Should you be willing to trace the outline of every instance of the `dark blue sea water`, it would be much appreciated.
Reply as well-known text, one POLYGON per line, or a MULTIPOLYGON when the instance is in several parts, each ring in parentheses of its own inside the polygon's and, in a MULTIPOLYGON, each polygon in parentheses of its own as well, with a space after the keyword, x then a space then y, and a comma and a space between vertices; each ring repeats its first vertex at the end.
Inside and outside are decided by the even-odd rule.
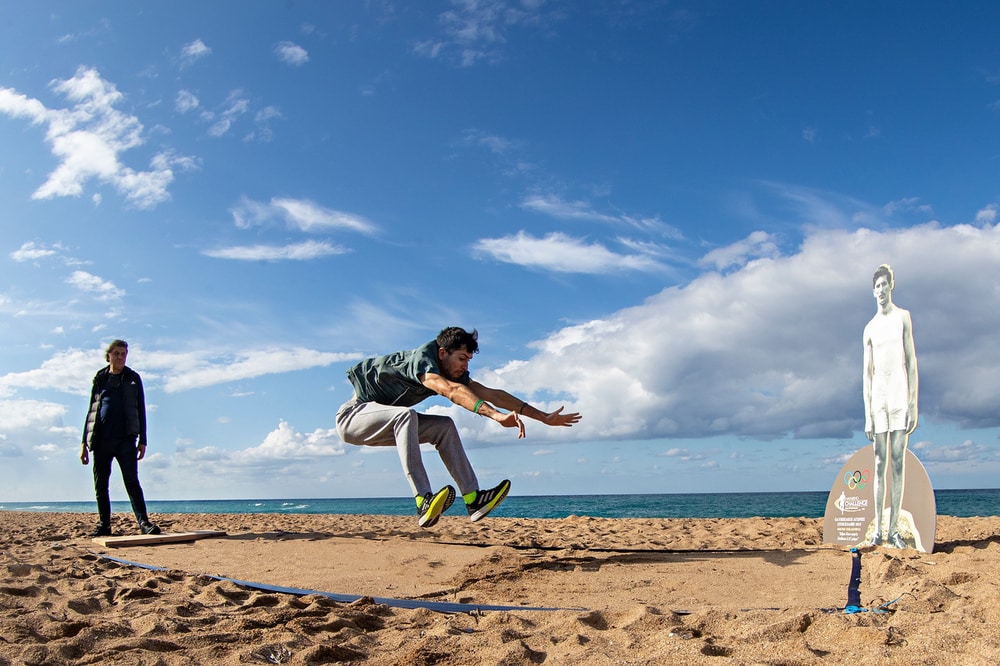
MULTIPOLYGON (((614 518, 704 518, 793 517, 819 518, 824 515, 828 492, 817 492, 607 495, 511 496, 493 512, 494 516, 529 518, 563 518, 571 515, 614 518)), ((248 513, 354 514, 414 515, 413 500, 409 498, 377 498, 333 499, 190 500, 147 501, 150 513, 248 513)), ((1000 516, 1000 489, 972 489, 968 490, 935 490, 937 514, 962 517, 979 516, 1000 516)), ((95 510, 95 502, 0 502, 0 510, 55 512, 91 512, 95 510)), ((113 503, 114 511, 129 511, 128 501, 118 501, 113 503)), ((461 510, 452 507, 449 514, 461 510)))

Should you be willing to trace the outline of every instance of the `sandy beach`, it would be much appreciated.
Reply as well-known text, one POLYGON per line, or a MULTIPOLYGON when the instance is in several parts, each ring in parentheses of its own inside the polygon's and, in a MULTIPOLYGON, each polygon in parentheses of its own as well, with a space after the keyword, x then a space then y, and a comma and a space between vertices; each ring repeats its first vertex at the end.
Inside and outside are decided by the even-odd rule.
MULTIPOLYGON (((3 519, 0 592, 0 664, 320 664, 343 663, 436 665, 633 664, 983 664, 1000 662, 1000 518, 940 518, 933 553, 877 548, 861 553, 861 613, 845 614, 853 555, 847 549, 823 544, 821 519, 604 519, 581 517, 548 520, 492 518, 473 524, 461 516, 445 516, 433 530, 420 530, 414 518, 375 515, 167 514, 154 516, 166 533, 221 529, 226 535, 179 543, 117 547, 99 545, 88 536, 95 523, 93 514, 0 512, 3 519)), ((115 534, 135 534, 130 516, 115 514, 115 534)))

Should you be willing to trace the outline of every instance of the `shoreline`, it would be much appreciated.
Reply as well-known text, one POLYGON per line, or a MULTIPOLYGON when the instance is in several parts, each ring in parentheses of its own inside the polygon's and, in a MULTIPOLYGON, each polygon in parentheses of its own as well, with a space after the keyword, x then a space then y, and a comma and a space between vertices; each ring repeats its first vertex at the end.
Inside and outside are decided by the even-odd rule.
MULTIPOLYGON (((558 519, 488 518, 474 525, 466 517, 446 515, 433 530, 421 530, 412 516, 312 514, 156 514, 163 531, 225 530, 226 536, 187 543, 107 549, 89 539, 94 513, 3 512, 0 596, 0 664, 256 663, 316 664, 350 660, 373 664, 605 664, 720 663, 720 655, 739 663, 983 663, 1000 660, 996 631, 1000 540, 1000 518, 939 517, 934 552, 877 548, 862 553, 861 601, 870 611, 890 601, 889 612, 845 614, 852 555, 844 548, 822 543, 822 518, 615 519, 572 516, 558 519), (436 603, 517 609, 450 612, 433 610, 436 603), (236 584, 233 580, 297 589, 304 594, 290 594, 236 584), (374 598, 416 601, 412 609, 374 602, 374 598), (155 570, 124 564, 109 557, 162 568, 155 570), (353 595, 347 603, 322 593, 353 595)), ((113 520, 118 534, 136 534, 131 515, 118 513, 113 520)))
MULTIPOLYGON (((788 493, 770 492, 735 493, 689 493, 511 496, 494 512, 494 516, 516 518, 563 518, 575 515, 612 518, 713 518, 794 517, 821 518, 826 513, 829 493, 820 490, 788 493)), ((372 498, 301 498, 202 500, 146 500, 151 514, 168 513, 221 513, 349 515, 371 514, 409 516, 414 514, 412 498, 400 497, 372 498)), ((946 489, 934 491, 936 500, 935 513, 942 516, 973 517, 1000 516, 1000 489, 946 489)), ((0 503, 0 511, 87 512, 94 510, 93 499, 69 502, 16 502, 0 503)), ((112 499, 113 510, 127 510, 128 502, 124 499, 112 499)), ((464 515, 460 507, 445 515, 464 515)))

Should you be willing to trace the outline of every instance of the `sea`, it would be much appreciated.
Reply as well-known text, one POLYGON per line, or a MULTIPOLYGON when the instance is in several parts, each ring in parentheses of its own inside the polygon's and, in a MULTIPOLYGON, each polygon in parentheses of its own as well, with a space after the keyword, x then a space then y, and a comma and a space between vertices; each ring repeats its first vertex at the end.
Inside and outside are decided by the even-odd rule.
MULTIPOLYGON (((510 496, 491 515, 499 517, 556 519, 577 516, 612 518, 713 518, 792 517, 819 518, 824 516, 829 493, 825 491, 798 492, 631 494, 525 496, 510 496)), ((415 511, 412 498, 363 498, 289 499, 177 500, 146 500, 149 513, 310 514, 354 514, 413 515, 415 511)), ((934 491, 937 514, 960 517, 1000 516, 1000 489, 946 489, 934 491)), ((66 502, 0 502, 0 511, 65 512, 91 512, 96 509, 93 501, 66 502)), ((126 512, 130 510, 127 500, 113 501, 113 511, 126 512)))

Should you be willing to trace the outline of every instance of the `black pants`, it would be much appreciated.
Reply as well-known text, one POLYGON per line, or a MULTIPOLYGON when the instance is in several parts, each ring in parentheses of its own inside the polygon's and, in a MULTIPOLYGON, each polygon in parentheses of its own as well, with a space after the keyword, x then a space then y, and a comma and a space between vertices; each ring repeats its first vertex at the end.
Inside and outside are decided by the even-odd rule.
POLYGON ((110 526, 111 518, 111 505, 109 493, 109 484, 113 461, 117 460, 123 480, 136 520, 141 523, 147 520, 147 512, 143 492, 138 479, 138 471, 137 448, 133 439, 101 439, 93 449, 93 477, 100 521, 102 525, 110 526))

